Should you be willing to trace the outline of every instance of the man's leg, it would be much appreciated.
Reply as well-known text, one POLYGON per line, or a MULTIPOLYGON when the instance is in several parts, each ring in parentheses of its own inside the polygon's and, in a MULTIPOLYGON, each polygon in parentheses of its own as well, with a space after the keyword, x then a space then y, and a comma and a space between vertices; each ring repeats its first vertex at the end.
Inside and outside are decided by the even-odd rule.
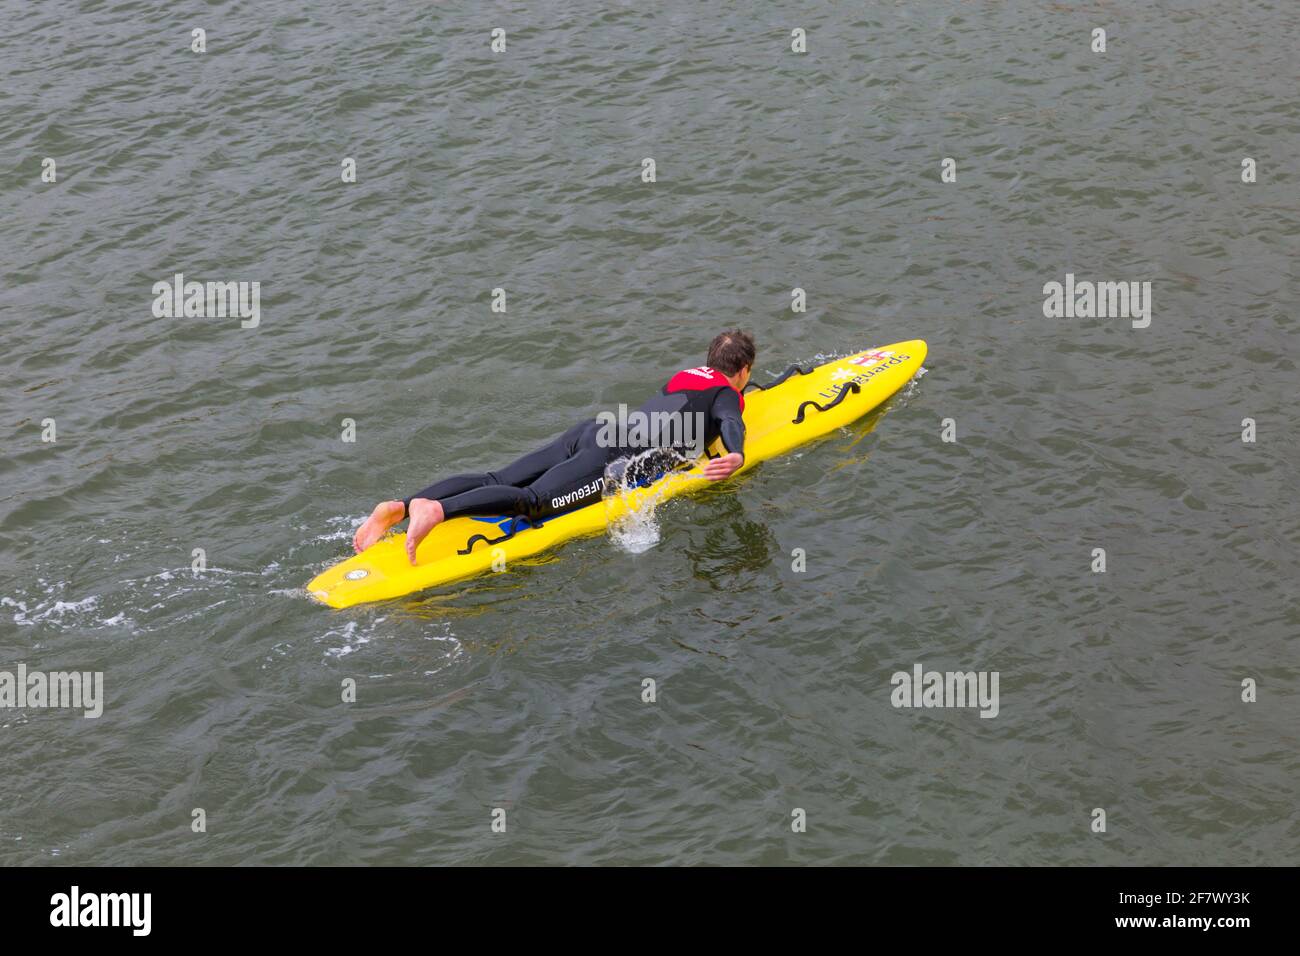
POLYGON ((528 515, 535 519, 577 509, 601 500, 604 488, 604 476, 610 450, 595 444, 595 429, 581 440, 573 455, 550 469, 539 477, 524 490, 528 498, 528 515))
POLYGON ((568 454, 525 487, 513 485, 486 485, 440 500, 413 498, 410 504, 411 521, 407 533, 407 555, 414 565, 416 548, 432 528, 448 518, 469 515, 521 515, 535 519, 590 503, 601 495, 607 450, 596 444, 597 423, 591 422, 577 426, 562 436, 563 448, 568 454))
POLYGON ((574 426, 541 448, 518 459, 499 471, 454 476, 438 482, 403 500, 403 504, 408 506, 416 498, 441 501, 489 486, 525 486, 571 455, 576 439, 589 424, 584 422, 574 426))
MULTIPOLYGON (((354 548, 358 553, 373 545, 391 528, 409 516, 415 518, 419 540, 443 518, 426 504, 416 506, 421 515, 412 515, 411 502, 438 502, 482 488, 528 484, 569 455, 575 439, 589 423, 576 425, 543 447, 519 459, 497 472, 463 474, 444 479, 407 498, 380 503, 354 535, 354 548), (435 519, 425 527, 428 519, 435 519)), ((510 501, 497 495, 488 497, 489 505, 493 499, 506 501, 506 508, 481 512, 461 512, 487 514, 506 513, 510 501)))

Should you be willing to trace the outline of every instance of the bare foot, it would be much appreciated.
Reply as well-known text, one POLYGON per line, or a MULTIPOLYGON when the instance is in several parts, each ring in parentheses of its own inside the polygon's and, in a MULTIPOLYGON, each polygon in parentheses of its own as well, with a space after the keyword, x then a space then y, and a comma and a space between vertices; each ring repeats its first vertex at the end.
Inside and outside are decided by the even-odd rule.
POLYGON ((444 519, 444 512, 441 504, 436 500, 417 498, 411 500, 408 510, 410 519, 406 536, 406 549, 411 566, 417 565, 416 554, 419 545, 433 528, 444 519))
POLYGON ((358 528, 353 541, 355 552, 360 553, 372 546, 391 528, 403 519, 403 508, 402 501, 387 501, 378 504, 368 519, 358 528))

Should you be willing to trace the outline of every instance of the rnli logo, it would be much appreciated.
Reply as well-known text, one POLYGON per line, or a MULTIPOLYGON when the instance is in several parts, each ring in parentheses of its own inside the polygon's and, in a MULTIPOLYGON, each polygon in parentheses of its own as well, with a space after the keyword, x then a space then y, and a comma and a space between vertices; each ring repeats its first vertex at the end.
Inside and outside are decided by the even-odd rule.
POLYGON ((347 573, 345 576, 346 579, 355 581, 363 579, 368 576, 368 571, 364 569, 357 569, 347 573))

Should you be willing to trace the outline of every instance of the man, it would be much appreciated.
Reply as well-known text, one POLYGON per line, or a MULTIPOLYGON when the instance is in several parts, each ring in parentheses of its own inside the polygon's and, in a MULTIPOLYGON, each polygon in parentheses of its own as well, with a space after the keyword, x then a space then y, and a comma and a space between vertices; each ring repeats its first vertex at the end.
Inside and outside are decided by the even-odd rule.
MULTIPOLYGON (((598 419, 579 423, 542 448, 495 472, 460 475, 442 480, 406 499, 381 502, 354 535, 354 547, 358 553, 370 547, 395 525, 410 517, 405 545, 410 563, 415 566, 418 545, 438 523, 457 516, 521 515, 535 520, 585 506, 601 499, 606 465, 646 450, 625 443, 602 441, 602 424, 598 419)), ((727 478, 744 464, 743 390, 748 383, 756 354, 751 334, 734 329, 717 335, 709 347, 706 366, 680 371, 637 412, 660 423, 673 416, 697 416, 704 423, 702 447, 706 449, 719 438, 727 453, 706 463, 703 477, 715 481, 727 478)), ((647 447, 673 447, 661 434, 647 437, 647 447)))

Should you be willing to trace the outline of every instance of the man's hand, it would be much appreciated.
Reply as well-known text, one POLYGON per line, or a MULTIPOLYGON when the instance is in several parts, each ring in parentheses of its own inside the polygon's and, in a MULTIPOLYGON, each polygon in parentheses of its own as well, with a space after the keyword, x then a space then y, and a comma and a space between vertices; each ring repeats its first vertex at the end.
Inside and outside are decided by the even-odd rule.
POLYGON ((703 470, 704 477, 713 481, 721 480, 727 478, 741 467, 744 461, 744 455, 733 452, 708 461, 703 470))

